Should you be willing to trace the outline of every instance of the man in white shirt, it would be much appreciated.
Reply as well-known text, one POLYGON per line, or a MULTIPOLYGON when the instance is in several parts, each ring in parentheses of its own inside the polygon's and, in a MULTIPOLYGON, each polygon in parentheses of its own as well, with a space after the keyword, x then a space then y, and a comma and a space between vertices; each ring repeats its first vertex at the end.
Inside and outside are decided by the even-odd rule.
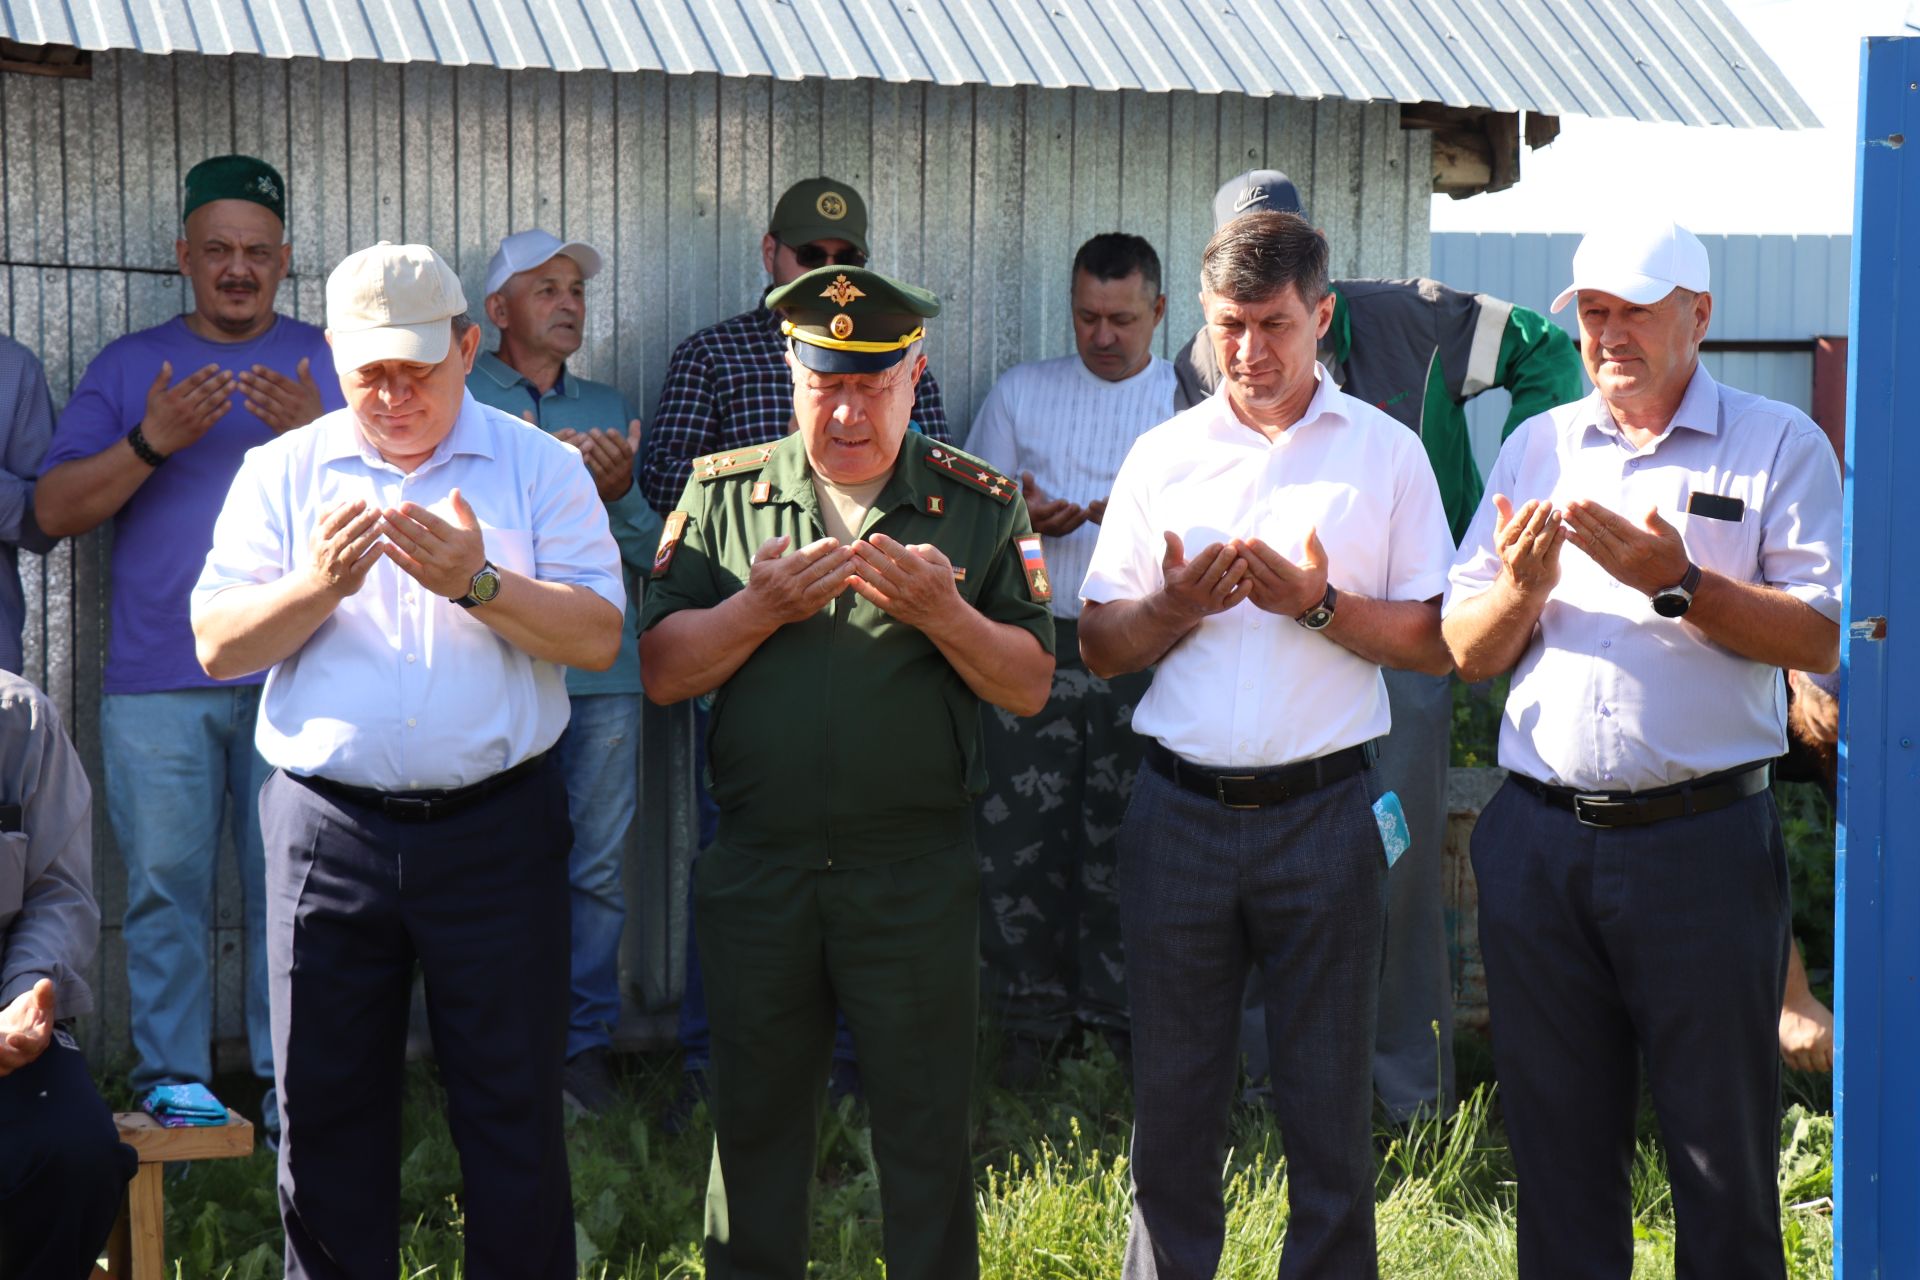
POLYGON ((382 243, 346 258, 327 281, 328 337, 348 407, 248 452, 225 503, 191 605, 198 657, 216 679, 267 669, 257 733, 259 751, 275 769, 260 798, 266 853, 273 1040, 283 1128, 279 1181, 288 1277, 391 1275, 399 1265, 396 1215, 401 1068, 412 970, 424 970, 431 1028, 463 1172, 467 1270, 472 1274, 574 1277, 575 1251, 561 1109, 561 1075, 568 1018, 569 800, 550 750, 569 718, 564 667, 607 670, 620 645, 625 590, 605 508, 576 450, 512 416, 479 404, 464 387, 480 342, 457 277, 430 247, 382 243))
POLYGON ((1221 1166, 1236 1075, 1240 995, 1251 965, 1263 972, 1275 1102, 1288 1155, 1290 1205, 1283 1274, 1374 1275, 1370 1078, 1388 862, 1374 808, 1373 743, 1391 726, 1382 665, 1442 673, 1451 665, 1437 627, 1451 545, 1438 487, 1419 440, 1386 415, 1336 390, 1314 356, 1332 313, 1325 237, 1293 213, 1240 217, 1216 233, 1203 255, 1201 300, 1226 379, 1214 396, 1141 437, 1120 468, 1083 590, 1080 647, 1089 670, 1106 675, 1158 665, 1133 727, 1151 740, 1121 836, 1122 914, 1133 1016, 1135 1206, 1126 1277, 1211 1276, 1224 1242, 1221 1166))
POLYGON ((1158 255, 1144 238, 1119 232, 1096 235, 1078 249, 1071 274, 1075 354, 1014 366, 994 384, 973 424, 967 448, 1008 475, 1018 477, 1058 589, 1052 599, 1058 657, 1049 702, 1040 716, 1023 719, 999 710, 984 718, 990 787, 980 804, 983 996, 1011 1038, 1002 1076, 1014 1083, 1037 1070, 1045 1046, 1068 1034, 1076 1022, 1122 1036, 1128 1025, 1114 842, 1131 795, 1143 744, 1129 724, 1149 679, 1143 671, 1105 679, 1088 672, 1077 651, 1079 593, 1114 479, 1135 439, 1173 414, 1173 366, 1151 352, 1166 307, 1158 255))
POLYGON ((1833 452, 1820 430, 1797 409, 1717 385, 1697 361, 1712 311, 1706 250, 1677 224, 1622 219, 1583 239, 1556 311, 1577 297, 1582 353, 1595 393, 1528 420, 1505 443, 1452 571, 1443 633, 1465 679, 1513 673, 1498 748, 1510 779, 1478 819, 1472 850, 1501 1097, 1519 1178, 1519 1268, 1523 1280, 1625 1280, 1633 1261, 1630 1185, 1643 1059, 1669 1158, 1679 1275, 1784 1277, 1776 1182, 1780 1064, 1775 1044, 1791 941, 1784 843, 1769 787, 1769 762, 1786 749, 1783 668, 1827 673, 1838 665, 1840 486, 1833 452))

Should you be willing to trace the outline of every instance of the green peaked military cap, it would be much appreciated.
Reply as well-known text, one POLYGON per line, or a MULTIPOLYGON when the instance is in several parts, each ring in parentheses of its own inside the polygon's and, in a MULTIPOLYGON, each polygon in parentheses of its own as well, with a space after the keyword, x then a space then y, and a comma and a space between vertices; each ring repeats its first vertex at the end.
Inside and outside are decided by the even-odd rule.
POLYGON ((791 351, 804 366, 822 373, 867 373, 888 369, 899 363, 913 343, 924 337, 926 319, 939 315, 940 301, 930 291, 892 280, 866 268, 830 265, 815 269, 770 292, 765 304, 783 315, 782 333, 789 337, 791 351))
POLYGON ((189 170, 185 180, 185 195, 182 214, 183 220, 201 206, 213 201, 227 199, 247 200, 267 208, 285 224, 285 184, 279 172, 271 165, 254 157, 234 154, 210 158, 202 161, 189 170))

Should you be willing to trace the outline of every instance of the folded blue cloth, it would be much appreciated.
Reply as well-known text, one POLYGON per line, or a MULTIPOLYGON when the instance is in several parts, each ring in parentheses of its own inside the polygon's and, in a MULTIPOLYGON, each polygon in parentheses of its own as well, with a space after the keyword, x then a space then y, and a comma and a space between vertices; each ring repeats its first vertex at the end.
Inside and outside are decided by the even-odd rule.
POLYGON ((142 1101, 142 1108, 162 1125, 168 1128, 224 1125, 227 1121, 227 1108, 204 1086, 197 1083, 180 1085, 163 1085, 154 1087, 142 1101))

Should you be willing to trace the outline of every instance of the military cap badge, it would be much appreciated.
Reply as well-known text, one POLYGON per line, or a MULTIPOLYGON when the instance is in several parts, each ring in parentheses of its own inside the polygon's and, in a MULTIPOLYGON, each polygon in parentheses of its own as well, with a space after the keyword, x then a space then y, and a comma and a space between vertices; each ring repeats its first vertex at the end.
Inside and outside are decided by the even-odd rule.
POLYGON ((872 373, 892 368, 925 333, 925 320, 939 314, 939 300, 926 290, 892 280, 866 268, 826 266, 807 273, 770 292, 765 303, 782 314, 781 333, 790 340, 790 350, 798 363, 821 374, 872 373))
POLYGON ((829 287, 821 292, 819 296, 830 299, 844 309, 852 300, 866 296, 864 292, 853 284, 843 271, 835 279, 829 287))

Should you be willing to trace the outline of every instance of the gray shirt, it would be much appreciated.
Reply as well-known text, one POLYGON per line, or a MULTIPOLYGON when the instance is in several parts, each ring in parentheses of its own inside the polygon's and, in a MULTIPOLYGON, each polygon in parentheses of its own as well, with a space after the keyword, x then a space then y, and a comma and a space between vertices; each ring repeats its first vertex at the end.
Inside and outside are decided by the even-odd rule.
POLYGON ((0 1007, 4 1007, 43 978, 52 979, 56 990, 55 1017, 63 1019, 91 1011, 94 1002, 81 974, 92 960, 98 940, 100 916, 91 892, 92 833, 89 784, 52 701, 30 683, 10 673, 0 672, 0 805, 11 819, 17 806, 19 821, 0 824, 21 829, 0 834, 0 1007))
POLYGON ((16 561, 21 548, 43 555, 56 542, 40 530, 33 516, 33 484, 53 428, 52 406, 42 367, 33 353, 12 338, 0 336, 0 669, 18 673, 22 665, 21 635, 24 618, 24 599, 16 561))

